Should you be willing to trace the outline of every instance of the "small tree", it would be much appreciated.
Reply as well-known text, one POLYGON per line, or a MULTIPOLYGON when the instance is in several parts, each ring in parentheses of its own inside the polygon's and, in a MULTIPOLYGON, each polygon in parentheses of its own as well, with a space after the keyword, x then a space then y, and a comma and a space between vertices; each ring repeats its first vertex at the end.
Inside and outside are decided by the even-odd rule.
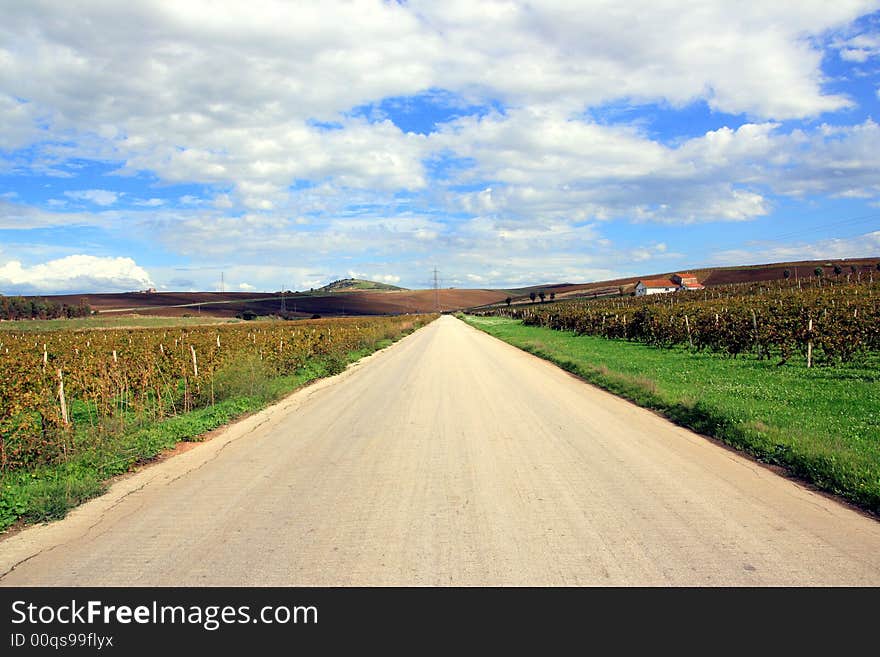
POLYGON ((544 303, 545 299, 546 296, 544 290, 540 291, 538 295, 540 299, 541 303, 544 303))
POLYGON ((506 305, 507 305, 509 308, 512 302, 512 299, 509 295, 505 300, 506 305))
POLYGON ((791 272, 789 269, 785 269, 783 273, 784 279, 789 279, 791 276, 791 272))
POLYGON ((835 276, 839 276, 842 272, 842 268, 839 264, 835 264, 833 268, 833 273, 834 271, 835 276))
POLYGON ((533 291, 531 292, 530 292, 529 296, 533 304, 535 302, 536 296, 535 292, 533 291))
POLYGON ((556 292, 551 292, 550 295, 550 300, 553 301, 554 301, 556 296, 555 293, 556 292))
POLYGON ((821 278, 823 275, 823 269, 820 267, 816 267, 814 270, 814 274, 817 278, 821 278))

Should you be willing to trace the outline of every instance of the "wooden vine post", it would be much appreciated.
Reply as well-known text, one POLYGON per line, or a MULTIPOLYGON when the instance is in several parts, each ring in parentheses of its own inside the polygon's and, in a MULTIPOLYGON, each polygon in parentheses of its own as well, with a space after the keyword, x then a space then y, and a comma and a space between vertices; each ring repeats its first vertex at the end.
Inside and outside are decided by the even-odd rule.
POLYGON ((807 355, 807 367, 811 369, 812 363, 812 357, 813 343, 812 339, 813 321, 811 317, 808 322, 808 332, 807 355))
POLYGON ((69 420, 68 411, 65 398, 63 377, 62 370, 58 368, 57 372, 59 383, 59 387, 58 391, 61 411, 62 419, 65 425, 69 426, 69 420))
POLYGON ((759 358, 762 356, 760 342, 758 342, 758 331, 756 315, 755 310, 751 308, 751 313, 752 323, 754 334, 755 340, 758 344, 757 345, 757 354, 759 358))

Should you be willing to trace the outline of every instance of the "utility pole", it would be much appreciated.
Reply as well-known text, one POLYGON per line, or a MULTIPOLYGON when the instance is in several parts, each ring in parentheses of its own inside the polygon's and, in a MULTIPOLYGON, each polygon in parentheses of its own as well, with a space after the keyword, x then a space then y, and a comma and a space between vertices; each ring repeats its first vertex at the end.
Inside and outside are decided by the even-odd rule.
POLYGON ((281 312, 284 313, 286 312, 286 304, 284 284, 282 284, 281 295, 281 312))
POLYGON ((225 274, 226 273, 222 272, 221 273, 220 291, 221 293, 225 292, 225 274))
POLYGON ((435 312, 440 312, 439 291, 439 286, 438 271, 435 265, 433 271, 433 278, 434 300, 435 312))

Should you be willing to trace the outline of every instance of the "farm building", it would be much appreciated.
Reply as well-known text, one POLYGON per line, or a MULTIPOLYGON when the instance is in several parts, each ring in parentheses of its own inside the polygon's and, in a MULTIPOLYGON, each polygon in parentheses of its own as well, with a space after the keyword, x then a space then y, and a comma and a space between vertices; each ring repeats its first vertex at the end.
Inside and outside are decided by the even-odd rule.
POLYGON ((641 296, 673 292, 684 290, 696 290, 704 288, 693 274, 689 273, 677 273, 667 278, 644 279, 637 282, 635 289, 635 296, 641 296))
POLYGON ((677 273, 672 276, 671 280, 678 285, 680 290, 695 290, 704 289, 704 285, 700 284, 695 275, 691 273, 677 273))
POLYGON ((673 292, 678 289, 678 285, 669 278, 658 278, 656 279, 644 279, 637 282, 635 289, 636 296, 644 296, 654 294, 673 292))

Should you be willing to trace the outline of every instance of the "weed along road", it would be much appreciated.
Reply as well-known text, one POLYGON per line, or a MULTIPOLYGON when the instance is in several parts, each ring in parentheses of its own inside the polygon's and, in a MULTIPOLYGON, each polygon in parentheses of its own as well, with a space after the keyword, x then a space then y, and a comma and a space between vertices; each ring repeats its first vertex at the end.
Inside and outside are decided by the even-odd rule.
POLYGON ((207 442, 117 481, 106 495, 81 506, 62 521, 29 528, 0 541, 0 584, 20 585, 880 585, 880 523, 636 406, 577 380, 560 369, 482 333, 447 315, 435 322, 334 377, 301 390, 279 404, 234 425, 207 442))

